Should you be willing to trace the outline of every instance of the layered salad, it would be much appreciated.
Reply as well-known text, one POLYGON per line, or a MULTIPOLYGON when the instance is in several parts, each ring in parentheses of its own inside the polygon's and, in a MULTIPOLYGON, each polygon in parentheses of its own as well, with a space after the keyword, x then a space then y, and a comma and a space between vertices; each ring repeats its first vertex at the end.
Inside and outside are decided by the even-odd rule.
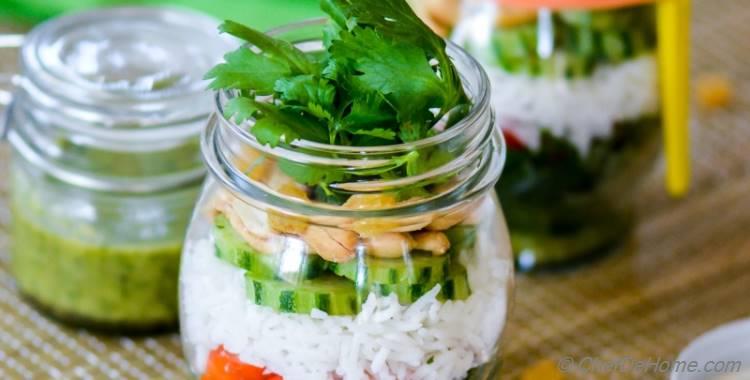
POLYGON ((442 40, 421 22, 403 0, 367 1, 323 0, 322 9, 332 18, 316 38, 293 44, 229 21, 221 29, 247 41, 248 45, 226 55, 226 61, 207 74, 225 99, 220 129, 214 132, 219 149, 209 151, 209 162, 220 162, 228 182, 217 171, 205 190, 190 229, 184 252, 180 284, 182 331, 187 357, 193 371, 203 380, 232 379, 461 379, 491 374, 507 312, 512 269, 509 240, 498 204, 490 190, 500 171, 487 173, 489 190, 436 205, 437 198, 462 192, 480 179, 452 166, 477 142, 489 156, 497 155, 485 135, 493 131, 489 122, 481 136, 458 135, 437 145, 419 143, 451 130, 476 109, 442 40), (384 154, 373 147, 389 147, 384 154), (238 142, 244 130, 247 142, 238 142))
POLYGON ((521 9, 487 4, 466 8, 467 18, 454 29, 454 36, 483 61, 493 84, 493 100, 495 111, 509 147, 506 170, 497 190, 507 215, 514 247, 521 267, 527 268, 565 263, 603 250, 624 237, 631 223, 629 204, 633 189, 653 158, 657 148, 660 121, 653 5, 643 5, 614 9, 592 10, 552 10, 521 9))

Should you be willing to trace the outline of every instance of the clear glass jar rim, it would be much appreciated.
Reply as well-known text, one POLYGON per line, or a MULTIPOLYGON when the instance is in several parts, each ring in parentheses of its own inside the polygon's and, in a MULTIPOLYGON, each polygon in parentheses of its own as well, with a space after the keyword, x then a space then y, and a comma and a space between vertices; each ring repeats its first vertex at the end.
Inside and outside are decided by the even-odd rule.
POLYGON ((243 174, 238 171, 227 173, 225 164, 220 160, 219 145, 217 140, 218 132, 221 127, 214 114, 201 137, 201 148, 206 165, 212 176, 220 181, 222 185, 249 204, 261 205, 265 208, 272 209, 290 215, 310 216, 311 215, 360 219, 365 218, 396 218, 420 215, 425 213, 446 210, 468 203, 492 189, 502 172, 506 158, 505 139, 498 129, 494 127, 494 116, 491 120, 492 126, 489 143, 492 150, 489 159, 482 162, 486 176, 477 178, 470 178, 476 183, 469 189, 459 189, 464 192, 458 193, 458 189, 438 195, 423 203, 408 203, 403 206, 377 210, 365 210, 347 209, 340 206, 329 205, 320 203, 305 203, 295 199, 280 196, 270 193, 246 180, 238 181, 234 178, 243 174))

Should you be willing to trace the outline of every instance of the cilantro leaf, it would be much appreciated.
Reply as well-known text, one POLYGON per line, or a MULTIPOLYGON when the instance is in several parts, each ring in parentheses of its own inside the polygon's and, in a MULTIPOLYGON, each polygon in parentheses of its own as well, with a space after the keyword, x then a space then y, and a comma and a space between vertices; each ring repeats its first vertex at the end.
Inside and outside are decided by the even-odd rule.
POLYGON ((347 29, 351 23, 376 29, 393 37, 397 37, 401 40, 414 42, 423 45, 431 45, 441 49, 445 48, 445 43, 442 38, 433 32, 414 12, 407 2, 403 0, 379 0, 375 6, 371 2, 359 0, 321 0, 321 8, 342 28, 347 29))
POLYGON ((413 172, 409 175, 418 175, 437 168, 446 164, 454 159, 456 153, 449 150, 437 148, 428 148, 420 151, 421 155, 421 159, 413 162, 413 166, 410 168, 413 172))
POLYGON ((332 144, 336 143, 338 131, 338 124, 335 119, 334 114, 338 114, 334 103, 336 95, 336 88, 325 79, 310 75, 304 75, 277 81, 275 88, 280 98, 284 103, 283 107, 304 114, 310 115, 327 125, 328 133, 328 142, 332 144))
POLYGON ((346 26, 353 22, 361 27, 374 29, 383 35, 395 40, 423 48, 429 58, 438 59, 441 76, 445 82, 450 84, 450 91, 445 95, 452 105, 468 102, 457 71, 447 54, 445 41, 428 27, 415 13, 405 0, 380 0, 376 6, 367 1, 355 0, 321 0, 326 6, 322 7, 341 28, 351 29, 346 26), (346 21, 342 24, 340 16, 333 17, 334 14, 346 16, 346 21))
POLYGON ((351 18, 345 13, 343 8, 337 0, 321 0, 320 4, 321 10, 328 14, 335 23, 337 25, 341 28, 349 30, 354 27, 355 24, 351 18))
POLYGON ((275 105, 259 101, 254 101, 254 103, 260 113, 256 118, 256 123, 251 127, 250 132, 263 144, 267 144, 273 147, 283 144, 288 144, 297 139, 303 139, 311 141, 324 142, 327 140, 327 132, 325 127, 306 117, 297 113, 293 113, 279 108, 275 105))
POLYGON ((347 115, 342 119, 346 129, 373 127, 377 127, 385 125, 396 125, 396 118, 391 107, 387 104, 381 94, 373 93, 365 93, 363 96, 353 99, 351 107, 347 115))
POLYGON ((354 175, 359 176, 381 176, 400 168, 409 166, 412 162, 417 161, 420 155, 417 151, 413 151, 404 155, 391 158, 388 163, 380 166, 366 169, 360 169, 350 172, 354 175))
POLYGON ((303 138, 313 141, 319 141, 325 138, 325 129, 314 122, 296 114, 290 113, 272 104, 261 102, 245 97, 236 97, 229 100, 225 109, 225 116, 229 118, 234 117, 236 122, 240 123, 255 117, 255 122, 250 131, 260 143, 275 147, 281 144, 288 144, 297 139, 303 138))
POLYGON ((407 142, 417 141, 423 136, 424 126, 416 123, 410 122, 406 122, 401 125, 399 132, 399 136, 402 141, 407 142))
POLYGON ((284 61, 290 66, 295 74, 312 73, 316 72, 316 66, 314 61, 306 54, 287 41, 273 38, 263 33, 235 22, 227 20, 219 27, 220 31, 234 36, 244 40, 255 46, 263 53, 284 61))
POLYGON ((226 62, 216 66, 205 75, 205 79, 213 79, 209 86, 213 90, 224 89, 245 89, 254 91, 264 96, 273 92, 275 81, 291 74, 291 69, 287 63, 273 58, 257 54, 244 46, 224 56, 226 62))
MULTIPOLYGON (((405 0, 320 0, 321 7, 333 20, 322 33, 323 51, 303 52, 294 45, 231 21, 224 22, 220 30, 245 40, 247 45, 225 56, 225 62, 218 65, 206 75, 212 89, 232 91, 236 96, 225 105, 225 115, 238 123, 250 120, 250 131, 260 143, 271 146, 288 145, 299 139, 330 144, 361 146, 396 144, 424 139, 449 127, 469 110, 470 102, 463 88, 457 70, 447 53, 445 41, 430 30, 414 13, 405 0)), ((336 187, 339 182, 391 179, 421 174, 448 161, 457 153, 430 148, 399 155, 367 168, 334 167, 304 164, 278 158, 279 169, 299 182, 311 187, 309 194, 314 200, 342 204, 350 194, 336 187)), ((400 198, 425 194, 433 183, 421 182, 400 190, 400 198)))
POLYGON ((322 76, 327 79, 335 81, 339 80, 342 75, 345 71, 345 68, 336 60, 329 57, 329 58, 322 70, 322 76))
POLYGON ((440 79, 433 70, 423 50, 416 46, 395 41, 382 36, 372 29, 363 29, 358 27, 351 32, 342 32, 341 39, 334 41, 331 48, 331 55, 348 58, 357 73, 353 79, 361 86, 369 91, 383 93, 397 110, 401 121, 410 121, 417 117, 421 119, 425 109, 436 107, 441 108, 445 103, 444 96, 446 89, 440 79))
POLYGON ((274 90, 280 94, 280 98, 288 104, 299 105, 304 106, 315 105, 324 110, 330 115, 334 112, 334 100, 336 93, 336 88, 326 80, 315 77, 311 75, 304 75, 288 78, 282 78, 275 83, 274 90))
POLYGON ((256 121, 256 122, 251 129, 251 132, 261 144, 266 144, 272 147, 275 147, 281 144, 288 144, 295 140, 302 138, 294 129, 274 118, 263 118, 256 121))
POLYGON ((228 119, 234 118, 237 123, 241 123, 253 117, 258 110, 255 101, 246 97, 236 97, 229 100, 225 108, 224 116, 228 119))
POLYGON ((329 167, 322 167, 314 165, 305 165, 293 161, 281 159, 278 163, 279 168, 286 174, 293 178, 299 183, 313 186, 321 184, 328 184, 344 180, 347 176, 343 171, 334 169, 329 167))
POLYGON ((359 129, 351 131, 352 134, 357 135, 361 135, 374 137, 386 140, 396 140, 396 134, 394 131, 381 128, 375 128, 373 129, 359 129))

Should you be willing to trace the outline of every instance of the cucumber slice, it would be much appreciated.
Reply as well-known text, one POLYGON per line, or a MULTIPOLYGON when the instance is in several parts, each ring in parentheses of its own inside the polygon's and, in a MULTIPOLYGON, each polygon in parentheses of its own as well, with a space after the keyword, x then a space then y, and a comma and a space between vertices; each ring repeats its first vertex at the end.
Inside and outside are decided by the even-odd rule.
POLYGON ((515 30, 502 30, 495 34, 495 41, 502 55, 509 58, 526 58, 532 53, 525 37, 525 30, 523 28, 515 30))
POLYGON ((567 24, 576 27, 592 26, 593 16, 592 11, 579 10, 566 10, 562 11, 559 11, 558 14, 561 20, 567 24))
POLYGON ((353 282, 333 275, 327 275, 311 280, 306 280, 296 283, 273 279, 255 278, 248 272, 245 276, 246 282, 246 292, 248 299, 258 305, 270 307, 278 312, 289 313, 308 314, 314 309, 318 309, 332 315, 353 315, 358 312, 359 304, 353 282))
POLYGON ((317 255, 310 255, 299 252, 283 252, 273 255, 259 253, 243 240, 241 236, 235 231, 225 216, 219 215, 214 218, 213 234, 216 248, 216 255, 222 260, 245 270, 255 278, 271 279, 281 277, 292 279, 310 279, 321 275, 326 269, 326 262, 317 255), (288 258, 284 255, 292 255, 296 257, 288 258), (280 268, 284 268, 284 273, 280 273, 280 268), (294 263, 290 269, 289 261, 294 263))
POLYGON ((493 45, 496 52, 498 62, 505 71, 512 72, 517 72, 522 71, 528 63, 528 57, 533 53, 532 46, 528 45, 525 39, 524 33, 525 29, 521 28, 516 29, 498 30, 493 37, 493 45))
POLYGON ((466 300, 471 294, 471 292, 468 280, 468 275, 466 269, 461 265, 456 263, 450 267, 450 273, 447 279, 442 283, 442 287, 440 295, 440 298, 446 300, 466 300))
POLYGON ((435 283, 445 276, 449 261, 449 255, 436 256, 426 253, 416 251, 409 255, 410 262, 406 262, 405 258, 390 259, 370 257, 366 257, 364 261, 355 259, 345 263, 337 263, 331 264, 331 268, 335 274, 346 278, 359 284, 377 284, 388 285, 401 284, 406 285, 435 283))
POLYGON ((581 57, 593 57, 595 53, 595 38, 594 33, 591 29, 587 27, 583 27, 576 31, 576 45, 577 49, 576 53, 581 57))
POLYGON ((568 55, 566 60, 567 62, 566 73, 566 77, 571 78, 578 78, 587 76, 592 70, 593 64, 589 58, 576 55, 568 55))
POLYGON ((652 48, 647 38, 643 32, 634 30, 628 33, 628 39, 630 43, 631 55, 635 57, 641 54, 649 52, 652 48))
POLYGON ((391 294, 396 294, 400 304, 406 305, 410 304, 418 300, 423 295, 433 288, 437 283, 423 284, 394 284, 396 285, 380 284, 375 284, 370 284, 367 290, 381 296, 387 296, 391 294))
POLYGON ((612 32, 603 32, 601 35, 601 43, 604 56, 611 62, 620 62, 628 57, 628 46, 625 35, 619 32, 614 31, 612 32))
POLYGON ((629 18, 621 12, 611 11, 598 11, 591 14, 591 27, 599 31, 604 31, 618 29, 623 27, 627 27, 627 23, 629 22, 629 18))
POLYGON ((441 284, 441 290, 437 298, 441 300, 463 300, 469 297, 471 293, 469 287, 467 273, 464 267, 458 263, 454 263, 447 268, 446 276, 438 281, 428 283, 416 284, 391 284, 373 283, 368 285, 368 291, 383 296, 395 294, 401 304, 410 304, 416 301, 426 293, 433 289, 437 284, 441 284))

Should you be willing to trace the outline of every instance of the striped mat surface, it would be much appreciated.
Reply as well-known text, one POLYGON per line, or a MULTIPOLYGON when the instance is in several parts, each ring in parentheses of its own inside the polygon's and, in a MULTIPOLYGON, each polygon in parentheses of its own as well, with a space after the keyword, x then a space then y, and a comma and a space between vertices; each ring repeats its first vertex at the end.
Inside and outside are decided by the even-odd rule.
MULTIPOLYGON (((693 73, 721 72, 733 79, 737 98, 728 110, 707 112, 696 109, 693 120, 694 186, 688 198, 679 201, 666 198, 662 187, 663 163, 656 164, 645 186, 638 190, 640 223, 633 237, 616 252, 585 267, 563 273, 518 277, 514 311, 503 343, 503 379, 519 379, 530 368, 543 367, 543 363, 592 358, 606 364, 625 359, 636 361, 672 360, 689 341, 714 326, 750 315, 747 291, 750 286, 750 200, 750 53, 746 42, 750 31, 750 5, 741 0, 696 0, 693 37, 693 73)), ((12 277, 8 273, 8 237, 9 213, 7 207, 7 147, 0 145, 0 379, 189 379, 182 357, 179 336, 172 334, 142 338, 101 336, 63 326, 44 317, 17 296, 12 277)), ((567 379, 663 379, 669 376, 657 369, 649 371, 624 370, 610 373, 576 370, 565 374, 567 379)), ((0 72, 13 69, 14 54, 0 51, 0 72)))

